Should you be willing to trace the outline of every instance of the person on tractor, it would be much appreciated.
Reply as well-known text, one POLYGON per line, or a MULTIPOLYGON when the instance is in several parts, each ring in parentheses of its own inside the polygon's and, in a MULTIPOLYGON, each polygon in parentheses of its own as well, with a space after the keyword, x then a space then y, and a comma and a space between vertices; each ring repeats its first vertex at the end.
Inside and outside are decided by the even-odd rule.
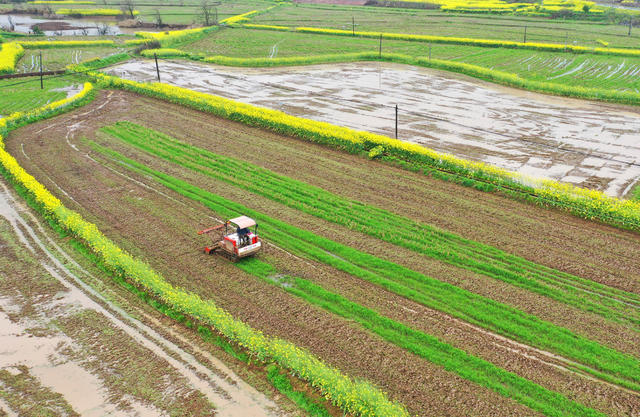
POLYGON ((249 228, 242 228, 238 227, 236 230, 240 244, 240 246, 246 246, 249 242, 249 232, 250 234, 249 228))

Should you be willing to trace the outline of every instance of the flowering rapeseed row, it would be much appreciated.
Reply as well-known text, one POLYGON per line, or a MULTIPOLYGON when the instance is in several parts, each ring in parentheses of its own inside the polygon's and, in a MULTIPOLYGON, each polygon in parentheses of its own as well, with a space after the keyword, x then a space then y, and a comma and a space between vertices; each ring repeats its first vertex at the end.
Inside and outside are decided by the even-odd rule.
POLYGON ((15 68, 15 65, 20 58, 24 53, 23 47, 16 43, 5 43, 0 45, 0 74, 9 73, 13 72, 15 68))
POLYGON ((183 41, 190 39, 194 39, 218 28, 215 26, 209 26, 211 27, 206 27, 173 31, 159 32, 136 32, 135 35, 144 39, 145 40, 131 41, 132 42, 126 41, 125 44, 130 44, 144 42, 150 40, 158 40, 164 47, 174 42, 183 41))
POLYGON ((249 21, 248 17, 258 13, 257 9, 243 14, 234 16, 221 20, 220 23, 224 23, 230 25, 236 24, 245 21, 249 21))
MULTIPOLYGON (((353 380, 336 369, 329 366, 308 352, 286 341, 276 338, 270 338, 241 321, 234 319, 231 315, 208 300, 203 300, 197 295, 172 286, 147 265, 123 251, 99 231, 95 225, 86 221, 77 213, 64 207, 61 202, 22 168, 13 157, 0 146, 0 163, 6 173, 30 192, 48 215, 52 215, 57 222, 75 236, 84 241, 114 274, 127 278, 173 308, 210 325, 231 340, 246 348, 252 354, 264 360, 273 360, 316 387, 326 398, 349 413, 365 417, 408 417, 406 410, 399 404, 389 401, 385 393, 366 382, 353 380)), ((92 85, 87 82, 82 92, 71 98, 52 103, 32 113, 14 115, 8 120, 0 119, 0 130, 6 130, 7 125, 21 123, 26 120, 35 120, 53 110, 75 103, 91 91, 92 85)))

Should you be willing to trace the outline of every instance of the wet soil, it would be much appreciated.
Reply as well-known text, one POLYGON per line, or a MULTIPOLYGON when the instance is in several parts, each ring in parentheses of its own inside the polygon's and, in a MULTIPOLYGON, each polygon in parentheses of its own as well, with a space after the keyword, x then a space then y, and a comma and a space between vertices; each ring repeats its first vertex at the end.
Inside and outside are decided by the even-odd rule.
POLYGON ((257 415, 270 416, 281 415, 276 407, 222 366, 218 369, 205 367, 191 355, 122 310, 112 300, 108 301, 79 279, 77 274, 96 279, 69 257, 62 263, 52 256, 43 240, 60 250, 48 237, 43 239, 35 230, 44 231, 40 225, 35 226, 22 218, 28 211, 10 195, 4 183, 0 183, 0 278, 0 378, 7 410, 21 415, 146 416, 162 415, 227 416, 257 415))
MULTIPOLYGON (((222 67, 199 63, 162 61, 160 67, 163 82, 275 109, 291 114, 394 137, 395 105, 399 108, 399 138, 468 159, 481 161, 536 177, 551 178, 589 188, 601 190, 615 196, 625 195, 640 175, 640 144, 636 139, 640 124, 640 116, 636 108, 548 96, 500 87, 463 76, 403 65, 383 63, 357 63, 259 69, 222 67)), ((108 70, 112 74, 140 81, 151 81, 156 79, 155 67, 151 61, 131 61, 108 70)))
MULTIPOLYGON (((256 130, 180 107, 121 92, 106 92, 91 105, 48 122, 35 124, 10 134, 8 148, 32 174, 129 251, 145 259, 172 282, 212 298, 237 317, 270 334, 281 336, 309 349, 346 372, 373 380, 417 413, 445 415, 532 415, 527 409, 446 372, 375 337, 356 326, 310 306, 272 286, 247 275, 223 259, 202 256, 194 231, 214 221, 215 213, 122 168, 106 165, 78 139, 87 136, 101 141, 94 128, 120 120, 132 120, 219 153, 234 156, 336 192, 448 228, 470 238, 494 244, 538 262, 562 269, 576 268, 610 284, 620 284, 615 278, 633 275, 632 286, 637 284, 639 267, 633 246, 639 243, 636 235, 434 180, 299 141, 256 130), (613 271, 614 276, 601 276, 600 271, 613 271)), ((561 358, 530 349, 455 320, 325 266, 298 260, 269 245, 264 256, 284 271, 303 276, 396 319, 436 335, 453 344, 526 377, 612 415, 632 415, 638 412, 638 396, 570 372, 561 358)), ((439 278, 449 275, 461 285, 474 285, 478 277, 426 261, 415 255, 407 261, 421 263, 439 278)), ((588 315, 555 308, 577 327, 598 338, 608 337, 588 315)), ((298 213, 300 225, 347 242, 350 234, 333 225, 320 223, 298 213)), ((506 287, 493 287, 493 298, 523 297, 531 309, 551 307, 523 293, 506 293, 506 287)), ((362 245, 365 241, 354 235, 353 247, 364 246, 379 256, 392 258, 383 245, 362 245)), ((230 198, 232 191, 220 184, 209 183, 195 175, 191 178, 230 198)), ((148 157, 134 155, 146 163, 176 175, 185 175, 148 157)), ((233 199, 251 205, 245 193, 237 191, 233 199)), ((257 201, 258 209, 275 210, 273 203, 257 201)), ((282 218, 296 223, 295 214, 282 209, 282 218)), ((620 347, 631 351, 636 343, 619 342, 620 347)))

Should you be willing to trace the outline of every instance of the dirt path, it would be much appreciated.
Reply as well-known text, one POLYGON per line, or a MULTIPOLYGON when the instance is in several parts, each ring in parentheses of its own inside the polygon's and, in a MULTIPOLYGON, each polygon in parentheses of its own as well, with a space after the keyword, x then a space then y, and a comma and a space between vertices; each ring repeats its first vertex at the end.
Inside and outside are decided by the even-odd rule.
MULTIPOLYGON (((136 319, 88 285, 66 266, 70 264, 85 274, 89 274, 40 230, 36 231, 18 214, 27 212, 9 193, 5 185, 0 182, 0 215, 6 220, 17 237, 17 241, 46 273, 43 278, 60 289, 55 295, 34 293, 28 295, 40 301, 30 305, 23 305, 20 295, 3 293, 0 302, 2 329, 2 368, 16 374, 24 373, 20 367, 26 365, 31 375, 54 392, 60 393, 71 409, 82 415, 163 415, 174 407, 174 412, 182 409, 196 415, 211 415, 215 412, 219 416, 242 416, 246 415, 273 416, 281 415, 274 404, 245 383, 219 361, 210 357, 216 368, 204 366, 194 356, 163 336, 151 327, 136 319), (115 343, 124 346, 124 360, 131 354, 142 362, 149 362, 159 369, 140 370, 151 385, 155 384, 153 378, 161 378, 168 408, 164 409, 142 400, 130 400, 122 393, 114 395, 114 383, 102 373, 116 371, 122 363, 97 365, 101 359, 86 345, 96 340, 86 340, 79 328, 93 326, 99 329, 109 329, 118 336, 104 341, 109 344, 115 343), (53 322, 62 330, 37 337, 35 344, 32 338, 34 328, 50 327, 53 322), (58 260, 49 250, 47 246, 54 248, 63 261, 58 260), (24 309, 34 310, 26 317, 22 314, 24 309), (154 374, 161 369, 164 377, 154 374), (93 320, 82 320, 89 315, 93 320), (136 350, 143 356, 136 357, 136 350), (185 404, 172 404, 181 401, 185 404)), ((119 350, 113 346, 102 344, 102 348, 119 350)))
MULTIPOLYGON (((33 125, 12 133, 7 146, 33 174, 125 248, 148 261, 174 283, 211 297, 238 317, 267 332, 296 342, 351 374, 362 376, 378 383, 417 412, 459 416, 468 411, 480 415, 531 415, 530 411, 429 364, 329 314, 308 305, 216 258, 203 259, 192 232, 212 221, 210 211, 120 167, 103 165, 98 155, 90 155, 81 137, 95 137, 95 127, 125 119, 141 123, 220 153, 235 156, 337 192, 368 201, 397 212, 412 212, 416 218, 438 220, 447 209, 447 221, 466 237, 504 235, 508 248, 525 251, 542 241, 548 248, 527 253, 538 261, 551 250, 554 267, 581 265, 580 251, 584 250, 595 270, 610 270, 621 274, 638 269, 630 242, 637 242, 636 236, 553 212, 505 200, 365 161, 348 155, 235 124, 183 108, 121 92, 107 92, 89 106, 49 122, 33 125), (605 240, 611 249, 599 256, 605 240), (521 240, 523 234, 532 233, 532 241, 521 240), (576 246, 573 238, 584 243, 576 246)), ((572 373, 563 360, 472 327, 323 265, 302 261, 270 246, 264 256, 283 269, 301 275, 395 319, 432 334, 518 374, 612 415, 627 416, 640 412, 636 395, 572 373)), ((316 232, 348 238, 338 227, 316 222, 300 214, 296 219, 316 232)), ((461 282, 474 282, 478 277, 431 265, 461 282)), ((278 210, 286 221, 293 221, 293 215, 267 202, 255 201, 266 212, 278 210)), ((232 192, 222 184, 202 182, 198 184, 225 195, 232 192)), ((150 158, 142 158, 153 167, 172 170, 150 158)), ((371 248, 381 256, 388 257, 382 246, 371 248)), ((494 297, 505 297, 504 288, 496 288, 494 297)), ((364 241, 351 233, 356 247, 364 241)), ((594 334, 600 330, 576 323, 594 334)), ((531 298, 532 308, 537 308, 540 299, 531 298)), ((415 256, 406 262, 424 262, 415 256)), ((573 321, 580 322, 586 315, 573 317, 573 321)), ((246 197, 239 193, 233 197, 240 201, 246 197)), ((194 174, 195 183, 203 180, 194 174)))
MULTIPOLYGON (((394 105, 399 105, 399 138, 421 144, 437 150, 470 159, 482 161, 537 177, 546 177, 604 191, 616 197, 627 193, 640 175, 640 147, 635 139, 640 123, 638 109, 548 96, 500 87, 468 78, 416 67, 383 63, 360 63, 260 69, 222 67, 199 63, 161 61, 161 78, 163 82, 284 111, 288 113, 394 137, 394 105)), ((125 78, 140 81, 155 81, 155 67, 151 61, 130 61, 107 71, 125 78)))

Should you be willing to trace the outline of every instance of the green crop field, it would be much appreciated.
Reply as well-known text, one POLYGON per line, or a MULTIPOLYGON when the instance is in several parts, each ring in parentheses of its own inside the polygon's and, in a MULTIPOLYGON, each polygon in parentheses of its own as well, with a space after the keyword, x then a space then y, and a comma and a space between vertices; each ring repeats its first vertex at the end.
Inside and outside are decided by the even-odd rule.
POLYGON ((331 5, 314 5, 294 4, 275 8, 252 19, 252 23, 297 27, 318 27, 351 30, 355 26, 355 30, 365 31, 418 34, 518 41, 524 41, 525 26, 527 28, 526 39, 530 42, 555 43, 568 43, 589 46, 602 46, 596 41, 600 39, 610 43, 610 47, 638 47, 640 43, 640 29, 632 31, 631 36, 628 35, 628 27, 622 24, 604 22, 600 23, 556 19, 540 19, 516 16, 459 15, 430 10, 400 10, 396 9, 351 7, 331 5))
MULTIPOLYGON (((516 74, 525 79, 584 87, 601 88, 637 92, 639 86, 640 58, 585 54, 579 54, 480 47, 460 45, 447 45, 383 39, 382 52, 426 58, 431 50, 431 57, 435 59, 448 60, 471 64, 516 74)), ((233 28, 215 32, 200 40, 176 46, 187 52, 247 58, 270 58, 365 52, 374 53, 378 52, 381 43, 377 40, 364 38, 263 30, 241 29, 233 28)))
MULTIPOLYGON (((639 146, 631 130, 640 120, 640 27, 625 25, 640 12, 603 9, 591 3, 542 2, 539 6, 490 1, 440 2, 445 10, 418 2, 362 6, 245 0, 204 4, 199 0, 154 2, 132 0, 140 25, 119 36, 25 36, 4 32, 0 60, 11 79, 0 79, 0 250, 8 259, 0 263, 0 291, 3 301, 0 317, 8 347, 0 356, 0 415, 22 414, 22 396, 32 415, 84 415, 92 412, 206 416, 212 413, 272 417, 546 416, 551 417, 634 417, 640 414, 640 200, 639 146), (244 215, 256 220, 261 251, 243 259, 202 248, 218 247, 226 220, 244 215), (67 377, 66 364, 79 364, 73 386, 86 385, 89 394, 79 399, 38 369, 44 365, 67 377), (393 127, 394 103, 403 108, 395 123, 411 124, 412 138, 400 129, 399 140, 372 132, 380 117, 393 127), (202 7, 210 8, 224 24, 203 28, 202 7), (568 183, 527 176, 526 167, 559 176, 568 183), (46 343, 46 355, 23 344, 25 335, 46 343), (18 75, 43 70, 67 70, 64 74, 39 78, 18 75), (405 65, 424 67, 414 79, 398 71, 405 65), (416 94, 393 96, 381 88, 386 84, 416 94), (309 71, 272 66, 323 64, 309 71), (615 183, 617 194, 605 194, 607 180, 615 183), (333 29, 346 32, 320 33, 297 28, 333 29), (469 160, 457 157, 459 149, 473 150, 469 160), (59 42, 104 40, 101 45, 59 42), (533 91, 526 94, 488 82, 533 91), (435 107, 410 106, 422 100, 435 107), (356 119, 363 131, 350 129, 356 119)), ((61 9, 121 10, 124 0, 2 5, 0 10, 28 10, 47 20, 61 9)), ((122 18, 87 16, 81 19, 119 24, 122 18)))
POLYGON ((41 89, 40 81, 39 77, 30 77, 28 78, 6 79, 0 81, 0 88, 3 93, 0 99, 0 114, 6 116, 12 113, 30 111, 54 101, 67 97, 66 87, 71 87, 75 84, 76 88, 79 88, 78 81, 68 77, 48 79, 44 82, 44 89, 41 89))

